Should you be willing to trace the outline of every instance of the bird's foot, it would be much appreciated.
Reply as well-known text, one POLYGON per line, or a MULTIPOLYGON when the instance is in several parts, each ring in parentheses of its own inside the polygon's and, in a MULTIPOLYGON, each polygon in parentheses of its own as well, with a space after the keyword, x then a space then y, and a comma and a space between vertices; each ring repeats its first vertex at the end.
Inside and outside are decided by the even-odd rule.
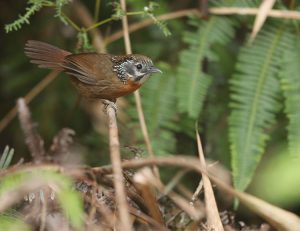
POLYGON ((115 102, 108 100, 102 100, 102 102, 104 105, 104 110, 106 113, 107 108, 110 107, 114 109, 116 114, 117 114, 117 106, 115 102))

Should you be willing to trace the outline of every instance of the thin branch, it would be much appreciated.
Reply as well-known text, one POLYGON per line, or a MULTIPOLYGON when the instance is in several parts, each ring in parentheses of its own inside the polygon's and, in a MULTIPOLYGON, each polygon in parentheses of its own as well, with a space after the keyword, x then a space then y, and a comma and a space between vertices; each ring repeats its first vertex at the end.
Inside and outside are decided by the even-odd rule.
POLYGON ((23 98, 19 98, 17 102, 18 110, 19 114, 19 118, 23 132, 24 132, 26 143, 27 145, 34 162, 36 163, 40 163, 44 160, 45 156, 44 142, 43 140, 36 130, 35 125, 33 124, 29 110, 23 98))
MULTIPOLYGON (((215 15, 230 15, 234 14, 245 15, 257 15, 260 9, 254 8, 249 8, 227 7, 214 7, 209 9, 209 13, 215 15)), ((201 14, 197 8, 193 8, 191 9, 181 10, 161 15, 156 18, 161 21, 165 21, 192 15, 199 16, 200 18, 201 14)), ((277 18, 295 19, 300 20, 300 11, 275 10, 270 10, 266 16, 277 18)), ((129 26, 129 33, 131 33, 151 25, 155 23, 150 18, 145 20, 134 23, 129 26)), ((114 33, 105 39, 106 45, 119 39, 123 36, 123 32, 121 30, 114 33)))
POLYGON ((257 13, 253 27, 250 37, 250 43, 253 42, 257 34, 260 30, 264 24, 265 20, 267 19, 268 13, 273 7, 276 1, 277 0, 265 0, 260 4, 258 13, 257 13))
POLYGON ((164 225, 164 220, 159 208, 159 205, 156 198, 155 193, 154 187, 151 184, 152 178, 154 177, 153 174, 152 170, 148 167, 142 169, 135 173, 133 179, 135 187, 138 189, 139 193, 143 198, 146 205, 149 211, 149 213, 159 224, 164 225))
MULTIPOLYGON (((28 104, 38 95, 58 76, 59 72, 55 71, 52 71, 36 85, 32 88, 28 94, 24 97, 26 104, 28 104)), ((17 107, 15 106, 4 116, 0 122, 0 133, 5 129, 10 122, 14 119, 17 114, 17 107)))
MULTIPOLYGON (((84 27, 88 27, 94 24, 94 23, 93 19, 85 5, 83 5, 80 1, 76 0, 72 5, 73 6, 74 14, 75 15, 79 18, 77 19, 80 20, 84 27)), ((93 44, 99 53, 106 53, 106 47, 103 41, 102 35, 98 29, 95 29, 88 31, 93 39, 93 44)))
POLYGON ((118 134, 118 130, 116 118, 115 109, 111 105, 107 105, 106 109, 108 117, 109 128, 110 152, 110 157, 112 164, 114 180, 114 183, 116 203, 118 207, 119 217, 119 223, 116 230, 131 231, 131 224, 128 206, 127 200, 127 196, 125 190, 124 181, 121 164, 120 149, 118 134))
MULTIPOLYGON (((256 197, 246 193, 238 191, 233 188, 229 185, 225 183, 220 179, 209 173, 200 166, 197 159, 185 156, 171 156, 169 157, 160 157, 135 160, 130 160, 122 163, 123 170, 124 169, 140 168, 146 166, 174 166, 186 168, 208 176, 217 186, 225 192, 238 198, 240 201, 242 203, 255 213, 263 218, 280 230, 290 230, 290 227, 296 228, 294 230, 300 229, 300 220, 298 216, 290 212, 275 206, 264 201, 256 197)), ((97 171, 102 171, 109 172, 111 169, 111 167, 106 167, 103 169, 101 168, 94 168, 95 174, 97 174, 97 171)))
MULTIPOLYGON (((182 10, 158 16, 157 19, 160 21, 165 21, 182 17, 185 17, 191 15, 196 15, 200 16, 200 14, 198 10, 196 9, 185 9, 187 10, 182 10)), ((147 20, 140 21, 136 23, 129 25, 128 32, 131 33, 151 25, 155 23, 154 22, 152 19, 145 19, 147 20)), ((108 44, 119 39, 123 37, 123 30, 121 30, 114 33, 107 38, 105 40, 106 44, 108 44)))
MULTIPOLYGON (((210 8, 209 11, 210 14, 219 15, 230 15, 234 14, 243 15, 256 15, 259 13, 259 9, 257 8, 247 8, 229 7, 218 7, 214 8, 210 8)), ((293 19, 300 20, 300 12, 298 11, 278 10, 270 10, 267 14, 267 16, 276 18, 287 19, 293 19)))
MULTIPOLYGON (((142 107, 141 98, 138 90, 134 92, 134 94, 139 120, 145 143, 147 148, 148 154, 150 157, 154 157, 153 151, 148 132, 147 127, 144 116, 144 113, 142 107)), ((123 35, 125 44, 126 54, 132 54, 131 42, 130 41, 128 25, 127 15, 122 16, 123 35)), ((126 0, 120 0, 121 7, 124 12, 126 13, 126 0)), ((158 168, 154 167, 154 171, 157 177, 159 176, 158 168)))
POLYGON ((98 21, 99 17, 100 8, 101 2, 101 0, 96 0, 95 6, 94 17, 94 22, 98 21))

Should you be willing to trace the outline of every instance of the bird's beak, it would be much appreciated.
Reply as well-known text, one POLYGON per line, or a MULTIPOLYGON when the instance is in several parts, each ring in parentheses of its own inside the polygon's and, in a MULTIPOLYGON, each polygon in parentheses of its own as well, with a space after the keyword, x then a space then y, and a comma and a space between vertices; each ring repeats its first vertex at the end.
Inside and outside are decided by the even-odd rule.
POLYGON ((153 66, 151 68, 150 66, 149 72, 152 73, 161 73, 162 75, 162 71, 159 69, 153 66))

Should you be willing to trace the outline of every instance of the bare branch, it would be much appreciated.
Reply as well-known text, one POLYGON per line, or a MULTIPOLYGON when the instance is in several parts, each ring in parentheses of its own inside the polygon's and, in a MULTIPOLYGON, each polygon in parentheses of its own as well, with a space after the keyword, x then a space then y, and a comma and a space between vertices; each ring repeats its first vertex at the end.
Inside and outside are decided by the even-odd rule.
POLYGON ((18 110, 19 114, 19 118, 23 132, 24 132, 26 143, 29 149, 31 155, 35 163, 41 163, 44 159, 45 156, 44 141, 36 130, 36 126, 33 124, 29 110, 23 98, 19 98, 17 102, 18 110))

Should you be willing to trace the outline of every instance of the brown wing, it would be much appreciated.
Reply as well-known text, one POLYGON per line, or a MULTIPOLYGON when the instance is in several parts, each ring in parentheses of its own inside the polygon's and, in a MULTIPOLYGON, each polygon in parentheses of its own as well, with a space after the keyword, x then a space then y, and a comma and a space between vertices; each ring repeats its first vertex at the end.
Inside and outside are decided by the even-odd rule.
POLYGON ((115 75, 112 71, 112 63, 109 55, 105 54, 89 53, 82 53, 80 54, 76 54, 68 55, 65 59, 63 66, 66 73, 77 78, 81 82, 85 84, 92 85, 106 85, 115 79, 117 79, 115 75))

